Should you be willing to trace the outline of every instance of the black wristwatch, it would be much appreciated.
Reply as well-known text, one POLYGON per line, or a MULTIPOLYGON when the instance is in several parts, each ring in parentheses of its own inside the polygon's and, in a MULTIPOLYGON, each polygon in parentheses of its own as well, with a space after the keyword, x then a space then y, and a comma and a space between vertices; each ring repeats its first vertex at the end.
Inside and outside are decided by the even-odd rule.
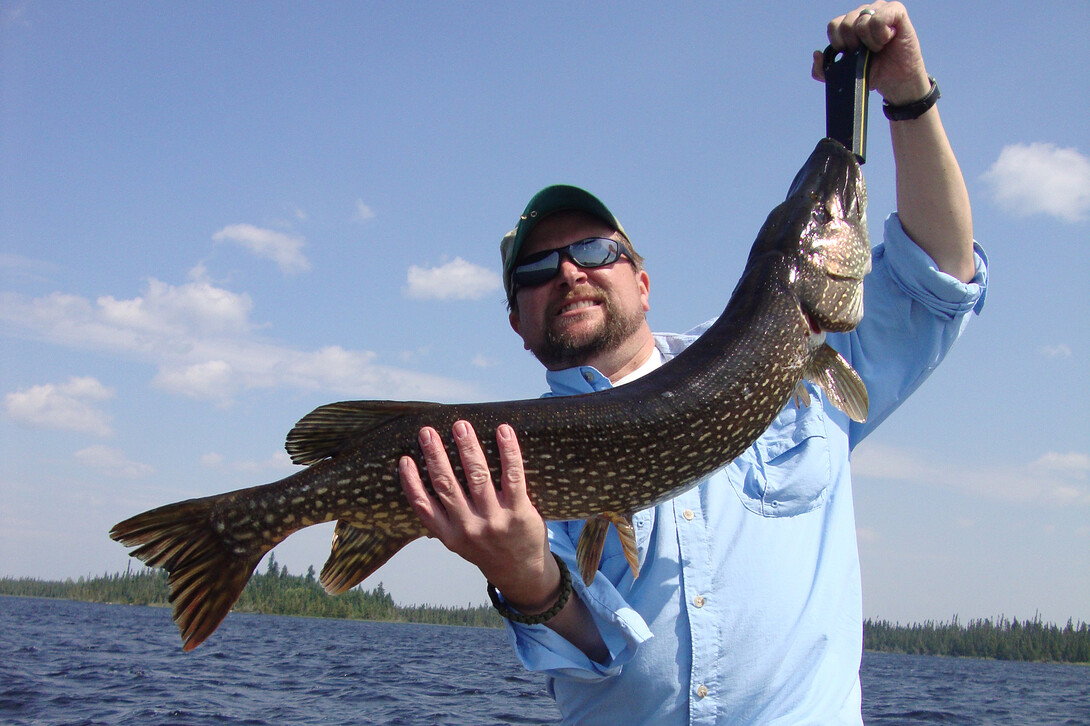
POLYGON ((887 101, 883 101, 883 113, 890 121, 899 121, 916 119, 934 106, 941 96, 939 87, 934 77, 929 75, 930 89, 926 95, 916 101, 900 105, 892 105, 887 101))

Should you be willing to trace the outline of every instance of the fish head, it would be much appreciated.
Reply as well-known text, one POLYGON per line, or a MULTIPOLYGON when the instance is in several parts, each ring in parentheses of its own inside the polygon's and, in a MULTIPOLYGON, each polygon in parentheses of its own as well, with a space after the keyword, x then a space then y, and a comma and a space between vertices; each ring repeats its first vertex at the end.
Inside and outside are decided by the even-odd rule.
POLYGON ((866 217, 866 187, 860 166, 854 154, 837 141, 823 139, 797 174, 782 206, 786 233, 780 236, 782 253, 788 266, 788 283, 799 299, 801 309, 813 331, 841 332, 853 329, 861 320, 863 313, 863 279, 871 268, 871 253, 866 217))

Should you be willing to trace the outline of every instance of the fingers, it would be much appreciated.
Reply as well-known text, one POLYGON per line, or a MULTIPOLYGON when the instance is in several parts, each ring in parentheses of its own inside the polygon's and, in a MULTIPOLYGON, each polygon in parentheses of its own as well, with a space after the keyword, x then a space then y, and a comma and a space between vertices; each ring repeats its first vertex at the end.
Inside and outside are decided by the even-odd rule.
MULTIPOLYGON (((416 462, 410 457, 403 457, 399 462, 399 471, 403 490, 410 504, 430 533, 449 546, 457 539, 466 521, 475 515, 458 478, 455 474, 441 437, 434 428, 425 427, 418 433, 418 441, 433 494, 428 492, 416 462)), ((456 428, 455 437, 460 449, 466 444, 467 435, 477 441, 471 429, 467 432, 456 428)), ((481 490, 480 474, 478 470, 471 478, 476 479, 474 486, 481 490)))
MULTIPOLYGON (((415 461, 410 457, 404 457, 399 463, 402 487, 411 505, 431 532, 445 541, 460 530, 466 530, 477 519, 492 519, 500 510, 499 499, 484 451, 472 426, 467 421, 457 421, 452 428, 453 437, 458 450, 464 476, 465 488, 455 471, 439 433, 429 426, 420 430, 418 440, 433 494, 429 493, 415 461)), ((525 498, 525 491, 521 455, 511 427, 504 425, 504 434, 497 433, 497 442, 501 452, 501 464, 504 471, 503 485, 525 498)))
POLYGON ((890 3, 881 0, 877 2, 865 4, 854 10, 830 21, 827 27, 827 34, 831 45, 838 50, 854 50, 862 43, 875 52, 879 52, 888 44, 895 34, 896 21, 903 7, 898 3, 890 3))
POLYGON ((499 452, 502 475, 501 484, 501 494, 504 506, 517 507, 524 501, 528 502, 523 460, 521 452, 514 429, 509 424, 503 424, 497 428, 497 445, 499 452))
POLYGON ((439 503, 437 499, 428 493, 416 463, 411 456, 403 456, 399 461, 399 473, 401 485, 407 500, 412 508, 431 535, 436 537, 445 542, 450 529, 450 523, 445 510, 439 503))
POLYGON ((823 83, 825 80, 824 63, 824 55, 822 51, 815 50, 813 54, 812 78, 823 83))
MULTIPOLYGON (((467 504, 477 514, 486 519, 494 515, 499 506, 496 491, 486 458, 477 435, 471 425, 465 421, 457 421, 453 427, 453 433, 465 476, 465 481, 469 496, 467 504)), ((466 501, 463 497, 462 502, 466 501)))

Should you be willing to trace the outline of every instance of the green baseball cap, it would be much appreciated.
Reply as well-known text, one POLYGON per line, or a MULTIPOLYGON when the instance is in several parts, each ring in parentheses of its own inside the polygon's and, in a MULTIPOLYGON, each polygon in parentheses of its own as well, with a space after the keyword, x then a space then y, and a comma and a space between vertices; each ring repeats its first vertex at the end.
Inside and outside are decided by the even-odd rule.
POLYGON ((569 210, 581 211, 593 215, 618 231, 627 238, 627 235, 619 222, 604 204, 592 194, 578 187, 567 185, 552 185, 541 190, 532 197, 521 216, 517 225, 503 237, 500 247, 503 270, 503 281, 508 300, 513 303, 512 272, 523 244, 538 222, 554 212, 569 210))

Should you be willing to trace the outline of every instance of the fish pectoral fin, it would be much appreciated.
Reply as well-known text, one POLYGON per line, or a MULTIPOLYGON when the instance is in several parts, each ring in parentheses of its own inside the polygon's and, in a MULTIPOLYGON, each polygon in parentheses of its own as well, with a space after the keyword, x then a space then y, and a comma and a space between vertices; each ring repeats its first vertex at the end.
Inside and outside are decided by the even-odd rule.
POLYGON ((856 422, 865 422, 868 414, 869 402, 866 386, 857 373, 845 360, 842 356, 827 344, 823 344, 812 356, 806 368, 804 376, 820 387, 832 403, 856 422))
POLYGON ((288 434, 285 448, 294 464, 309 465, 337 454, 351 441, 367 431, 396 418, 441 405, 424 402, 371 401, 349 401, 324 405, 314 410, 299 421, 288 434))
POLYGON ((631 515, 626 513, 606 512, 591 518, 587 519, 576 545, 576 559, 583 581, 588 585, 592 584, 598 570, 610 524, 614 525, 618 532, 625 557, 635 579, 639 574, 639 566, 638 549, 631 515))
POLYGON ((802 381, 800 381, 793 394, 793 398, 798 408, 809 407, 811 403, 809 392, 802 381))
POLYGON ((319 581, 329 594, 339 594, 347 591, 367 578, 407 544, 419 536, 395 537, 383 531, 358 527, 340 519, 336 524, 330 554, 319 576, 319 581))
POLYGON ((585 584, 589 585, 593 583, 599 566, 610 522, 603 514, 595 517, 587 519, 578 539, 576 549, 576 559, 580 574, 585 584))
POLYGON ((623 513, 607 513, 607 516, 617 530, 620 537, 623 552, 628 563, 634 579, 638 578, 640 569, 639 562, 638 548, 631 514, 623 513))

